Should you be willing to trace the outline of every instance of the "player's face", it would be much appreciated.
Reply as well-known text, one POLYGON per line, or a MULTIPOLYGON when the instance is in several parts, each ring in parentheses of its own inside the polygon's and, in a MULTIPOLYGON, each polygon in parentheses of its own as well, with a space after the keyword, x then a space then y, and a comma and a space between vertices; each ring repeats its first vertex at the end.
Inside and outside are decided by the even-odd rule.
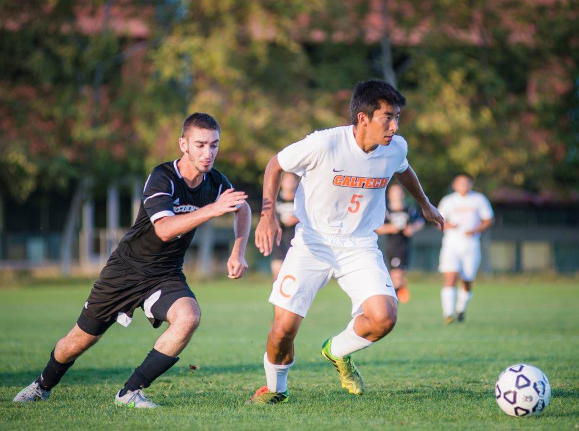
POLYGON ((473 185, 471 180, 467 177, 463 176, 457 176, 453 182, 452 186, 454 190, 462 196, 464 196, 469 192, 471 191, 473 185))
POLYGON ((220 135, 217 130, 213 130, 197 128, 191 128, 188 132, 185 137, 179 140, 181 149, 191 164, 198 172, 207 173, 212 169, 218 150, 220 135))
POLYGON ((288 173, 284 173, 282 177, 281 186, 282 189, 287 191, 290 192, 295 193, 296 188, 298 187, 299 181, 297 176, 293 174, 288 173))
POLYGON ((389 187, 388 192, 388 200, 392 202, 403 202, 404 198, 404 193, 403 188, 397 185, 393 185, 389 187))
POLYGON ((367 136, 373 143, 381 145, 389 145, 398 129, 398 122, 400 114, 400 107, 392 106, 382 101, 380 103, 380 108, 374 112, 372 119, 367 124, 367 136))

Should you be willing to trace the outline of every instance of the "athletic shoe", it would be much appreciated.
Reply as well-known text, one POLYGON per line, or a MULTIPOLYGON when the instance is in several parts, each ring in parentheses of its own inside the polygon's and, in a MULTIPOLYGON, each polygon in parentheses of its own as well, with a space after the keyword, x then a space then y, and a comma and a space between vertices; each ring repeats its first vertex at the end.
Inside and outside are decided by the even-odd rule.
POLYGON ((278 404, 287 402, 289 397, 289 391, 287 390, 284 392, 271 392, 267 386, 263 386, 255 392, 251 399, 246 403, 251 404, 278 404))
POLYGON ((454 320, 453 316, 445 316, 443 320, 445 325, 451 324, 454 320))
POLYGON ((347 389, 351 393, 357 395, 363 394, 364 390, 364 384, 361 376, 357 368, 353 362, 350 355, 343 357, 336 357, 331 354, 331 339, 328 339, 323 343, 321 353, 330 363, 332 363, 337 370, 339 374, 341 382, 343 388, 347 389))
POLYGON ((48 399, 51 393, 49 390, 45 390, 39 385, 38 381, 34 381, 29 385, 25 388, 19 392, 13 400, 15 402, 25 402, 44 401, 48 399))
POLYGON ((128 391, 124 396, 120 396, 121 391, 118 392, 115 398, 115 404, 122 407, 137 408, 156 408, 159 406, 153 402, 146 396, 142 390, 139 389, 134 391, 128 391))
POLYGON ((457 321, 460 322, 464 322, 465 318, 465 313, 463 312, 459 313, 458 313, 457 317, 457 321))
POLYGON ((396 292, 399 302, 404 304, 408 302, 410 299, 410 293, 408 288, 404 286, 396 290, 396 292))

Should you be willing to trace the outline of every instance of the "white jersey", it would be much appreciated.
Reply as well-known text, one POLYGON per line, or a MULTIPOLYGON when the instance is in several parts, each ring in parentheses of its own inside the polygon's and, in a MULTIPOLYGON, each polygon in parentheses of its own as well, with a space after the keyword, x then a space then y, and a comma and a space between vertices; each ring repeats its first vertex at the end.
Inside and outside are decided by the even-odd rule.
POLYGON ((278 154, 278 161, 283 171, 295 173, 302 178, 296 192, 294 214, 300 221, 296 233, 296 238, 307 237, 309 242, 318 240, 341 246, 350 246, 368 244, 376 241, 377 237, 374 231, 383 224, 386 210, 385 199, 385 189, 393 174, 403 172, 408 168, 406 140, 395 135, 388 146, 379 145, 372 153, 366 153, 358 146, 353 133, 353 126, 345 126, 314 132, 304 139, 287 147, 278 154))
POLYGON ((459 225, 455 228, 444 229, 443 244, 448 244, 459 245, 475 241, 479 242, 480 233, 469 236, 464 233, 478 227, 482 220, 489 220, 493 218, 494 214, 490 203, 484 195, 478 192, 470 191, 467 195, 462 196, 456 192, 446 196, 441 201, 438 208, 440 213, 444 218, 447 223, 459 225))

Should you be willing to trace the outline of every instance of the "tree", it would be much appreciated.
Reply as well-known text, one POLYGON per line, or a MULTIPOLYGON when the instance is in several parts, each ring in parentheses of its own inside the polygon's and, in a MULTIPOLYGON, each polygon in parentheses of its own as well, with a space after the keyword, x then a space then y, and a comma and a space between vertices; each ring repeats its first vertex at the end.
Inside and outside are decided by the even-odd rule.
POLYGON ((124 35, 109 29, 106 24, 110 3, 99 2, 81 3, 59 0, 48 4, 39 1, 27 3, 25 8, 0 3, 0 14, 3 18, 1 33, 2 46, 0 60, 0 112, 4 126, 0 135, 0 178, 5 189, 15 197, 23 201, 36 189, 75 188, 62 242, 63 269, 68 269, 73 236, 76 232, 76 219, 85 192, 92 183, 109 183, 111 179, 130 172, 141 172, 142 164, 134 161, 144 154, 145 149, 135 135, 131 111, 139 93, 138 80, 128 81, 122 74, 119 60, 125 44, 124 35), (104 9, 105 16, 101 31, 93 34, 81 26, 79 17, 91 17, 104 9))
MULTIPOLYGON (((183 114, 197 111, 206 111, 219 119, 223 130, 219 162, 234 182, 255 184, 262 175, 265 164, 280 148, 302 138, 313 130, 344 122, 336 106, 338 98, 335 94, 310 87, 312 80, 317 79, 317 71, 312 68, 304 46, 296 33, 296 22, 303 16, 316 13, 322 2, 247 2, 239 0, 226 2, 191 2, 187 11, 178 19, 173 20, 164 38, 149 54, 158 79, 148 83, 147 90, 152 97, 158 97, 170 87, 175 98, 188 96, 185 111, 155 112, 152 121, 142 122, 138 130, 151 147, 163 148, 165 140, 158 142, 159 136, 165 130, 171 142, 176 142, 183 114)), ((166 155, 151 150, 150 168, 166 155)))

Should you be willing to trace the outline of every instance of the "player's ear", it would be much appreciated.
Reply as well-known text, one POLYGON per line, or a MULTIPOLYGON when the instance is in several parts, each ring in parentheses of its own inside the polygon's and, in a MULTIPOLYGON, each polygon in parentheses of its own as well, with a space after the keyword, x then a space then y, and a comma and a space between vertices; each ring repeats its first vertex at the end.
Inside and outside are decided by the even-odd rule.
POLYGON ((187 153, 188 151, 188 144, 185 138, 181 137, 180 139, 179 137, 179 144, 180 148, 183 153, 187 153))
POLYGON ((358 112, 357 117, 358 121, 358 125, 367 126, 368 122, 368 118, 366 114, 363 112, 358 112))

